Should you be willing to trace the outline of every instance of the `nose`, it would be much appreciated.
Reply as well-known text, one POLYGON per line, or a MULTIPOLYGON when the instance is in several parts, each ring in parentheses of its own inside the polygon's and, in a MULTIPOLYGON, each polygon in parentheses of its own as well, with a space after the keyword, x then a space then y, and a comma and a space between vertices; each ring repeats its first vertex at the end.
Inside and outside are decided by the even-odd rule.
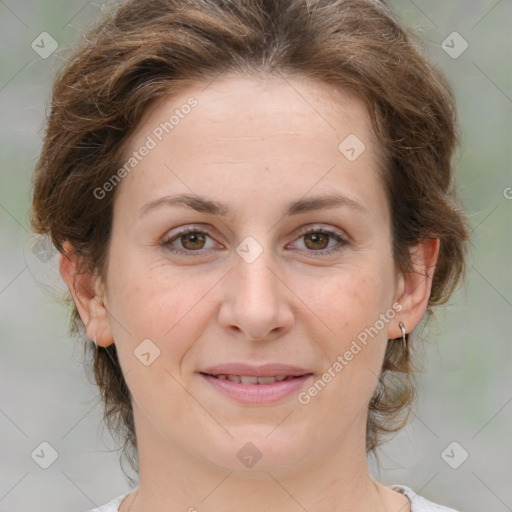
POLYGON ((291 302, 293 294, 286 285, 286 280, 283 272, 275 262, 270 251, 265 248, 255 261, 249 262, 236 254, 234 267, 226 278, 223 290, 222 302, 219 314, 219 320, 221 327, 242 338, 254 341, 272 340, 280 337, 290 330, 293 324, 294 316, 291 302))

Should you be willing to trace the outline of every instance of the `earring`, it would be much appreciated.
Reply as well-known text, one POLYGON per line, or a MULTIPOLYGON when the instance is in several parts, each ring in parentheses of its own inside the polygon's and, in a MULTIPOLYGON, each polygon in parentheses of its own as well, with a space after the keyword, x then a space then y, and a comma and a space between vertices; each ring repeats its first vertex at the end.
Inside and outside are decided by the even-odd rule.
POLYGON ((401 321, 400 320, 399 326, 402 332, 402 346, 404 354, 407 354, 408 350, 406 332, 404 323, 401 321))
POLYGON ((94 344, 96 349, 98 349, 97 341, 96 340, 96 336, 94 336, 93 341, 94 344))

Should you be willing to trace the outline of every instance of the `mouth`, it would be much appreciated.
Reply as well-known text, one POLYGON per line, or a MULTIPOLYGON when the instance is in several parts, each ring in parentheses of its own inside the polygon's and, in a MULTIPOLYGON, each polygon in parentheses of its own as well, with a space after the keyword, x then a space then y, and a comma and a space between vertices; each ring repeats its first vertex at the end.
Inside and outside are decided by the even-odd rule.
POLYGON ((301 390, 313 377, 313 373, 308 373, 300 375, 251 376, 221 373, 217 374, 212 374, 204 372, 199 372, 200 376, 215 393, 223 396, 242 404, 261 405, 273 404, 294 398, 301 390))
MULTIPOLYGON (((292 375, 270 376, 259 377, 255 376, 234 375, 230 374, 211 374, 200 372, 203 375, 209 376, 221 380, 227 380, 231 382, 239 383, 247 385, 251 384, 252 385, 258 384, 261 385, 266 385, 271 384, 276 382, 280 382, 288 380, 291 380, 305 376, 303 375, 292 375)), ((307 375, 312 375, 310 374, 304 374, 307 375)))

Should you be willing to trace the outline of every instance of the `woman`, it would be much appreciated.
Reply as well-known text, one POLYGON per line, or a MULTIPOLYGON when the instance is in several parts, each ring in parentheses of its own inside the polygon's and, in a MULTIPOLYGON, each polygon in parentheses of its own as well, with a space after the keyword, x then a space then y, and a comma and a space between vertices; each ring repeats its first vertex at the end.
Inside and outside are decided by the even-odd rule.
POLYGON ((98 509, 104 512, 187 511, 412 511, 443 510, 402 485, 388 487, 371 478, 366 460, 388 433, 403 427, 414 396, 413 351, 410 335, 431 307, 446 301, 464 274, 468 228, 454 193, 451 158, 458 140, 453 92, 445 78, 425 61, 408 33, 384 4, 365 0, 258 0, 140 0, 126 2, 91 32, 56 80, 44 146, 35 174, 33 225, 37 232, 50 235, 61 255, 60 271, 72 294, 75 328, 85 333, 108 424, 125 441, 125 454, 139 475, 138 488, 98 509))

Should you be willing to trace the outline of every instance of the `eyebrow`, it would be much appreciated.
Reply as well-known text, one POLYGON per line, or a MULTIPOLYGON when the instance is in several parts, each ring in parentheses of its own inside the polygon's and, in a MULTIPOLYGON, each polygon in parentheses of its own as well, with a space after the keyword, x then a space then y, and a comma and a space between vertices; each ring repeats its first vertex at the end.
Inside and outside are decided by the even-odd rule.
MULTIPOLYGON (((187 207, 199 212, 212 214, 217 216, 226 217, 232 213, 228 207, 219 202, 195 195, 183 194, 174 196, 165 196, 149 202, 144 205, 140 210, 140 217, 149 211, 163 205, 172 206, 182 206, 187 207)), ((369 213, 367 209, 358 202, 350 198, 336 193, 332 193, 324 196, 317 196, 306 199, 301 199, 288 203, 285 208, 284 216, 291 216, 326 208, 330 208, 338 206, 347 206, 367 214, 369 213)))

